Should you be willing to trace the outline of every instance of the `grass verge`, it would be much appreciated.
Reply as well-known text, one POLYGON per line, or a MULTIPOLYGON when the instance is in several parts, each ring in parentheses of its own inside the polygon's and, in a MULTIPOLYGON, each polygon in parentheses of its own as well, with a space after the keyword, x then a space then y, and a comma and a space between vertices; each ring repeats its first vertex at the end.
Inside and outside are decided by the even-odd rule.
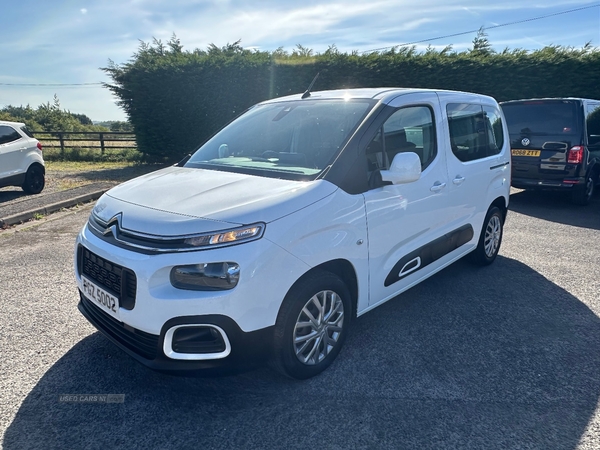
POLYGON ((144 174, 155 171, 166 166, 157 164, 148 164, 129 162, 114 162, 100 161, 96 162, 82 161, 46 161, 46 174, 47 190, 60 191, 74 188, 95 182, 113 182, 120 183, 144 174))

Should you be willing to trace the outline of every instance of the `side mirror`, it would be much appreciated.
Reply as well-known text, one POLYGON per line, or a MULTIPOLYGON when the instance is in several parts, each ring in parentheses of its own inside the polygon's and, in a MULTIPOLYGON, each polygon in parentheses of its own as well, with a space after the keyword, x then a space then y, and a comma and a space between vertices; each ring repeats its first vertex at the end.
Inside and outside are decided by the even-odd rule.
POLYGON ((394 157, 389 170, 381 170, 381 177, 383 181, 391 182, 393 184, 401 184, 413 182, 419 179, 421 174, 421 162, 419 156, 413 152, 397 153, 394 157))

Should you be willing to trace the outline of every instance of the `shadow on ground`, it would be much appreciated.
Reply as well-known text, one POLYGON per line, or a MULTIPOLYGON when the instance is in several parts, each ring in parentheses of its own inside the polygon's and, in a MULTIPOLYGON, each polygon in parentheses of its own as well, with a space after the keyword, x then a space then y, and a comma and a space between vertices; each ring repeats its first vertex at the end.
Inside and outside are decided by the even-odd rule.
POLYGON ((128 357, 97 333, 82 340, 52 366, 28 395, 6 433, 3 444, 5 449, 40 448, 411 448, 507 449, 511 448, 574 449, 595 411, 600 393, 600 320, 586 305, 527 266, 515 260, 499 257, 494 265, 480 270, 462 260, 406 293, 358 319, 338 360, 321 376, 302 382, 285 379, 267 369, 225 378, 200 379, 171 377, 151 372, 128 357), (123 404, 80 404, 59 402, 59 394, 126 394, 123 404))
POLYGON ((600 193, 597 192, 592 199, 591 203, 586 206, 580 206, 572 203, 569 196, 563 193, 559 193, 539 191, 522 191, 511 195, 509 209, 526 215, 553 222, 585 228, 600 230, 600 193))
POLYGON ((11 189, 9 188, 0 190, 0 204, 22 198, 24 199, 30 196, 19 188, 16 187, 11 189))

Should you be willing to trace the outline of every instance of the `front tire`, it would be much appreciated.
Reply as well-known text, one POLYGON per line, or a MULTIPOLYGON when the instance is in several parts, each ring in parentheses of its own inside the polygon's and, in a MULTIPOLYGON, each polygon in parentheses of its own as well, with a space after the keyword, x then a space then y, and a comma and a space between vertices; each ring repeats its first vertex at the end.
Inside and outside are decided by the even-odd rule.
POLYGON ((43 189, 45 185, 45 172, 42 166, 37 164, 32 164, 29 168, 26 173, 25 180, 22 186, 23 191, 29 194, 36 194, 40 193, 43 189))
POLYGON ((320 271, 310 274, 296 283, 285 297, 278 315, 274 335, 274 351, 272 364, 276 370, 289 377, 299 379, 307 379, 320 373, 330 366, 339 353, 347 335, 351 320, 352 308, 349 292, 344 282, 337 276, 329 272, 320 271))
POLYGON ((497 257, 501 244, 503 233, 504 217, 501 211, 498 207, 493 206, 489 209, 485 218, 477 249, 471 253, 471 259, 475 264, 484 266, 492 263, 497 257))

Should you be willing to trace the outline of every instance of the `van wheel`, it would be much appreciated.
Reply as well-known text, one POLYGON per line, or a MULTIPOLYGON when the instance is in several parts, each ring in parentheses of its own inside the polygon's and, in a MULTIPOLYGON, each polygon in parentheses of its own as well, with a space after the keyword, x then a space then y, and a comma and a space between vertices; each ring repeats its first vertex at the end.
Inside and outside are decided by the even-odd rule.
POLYGON ((43 189, 45 185, 45 176, 44 169, 39 165, 35 164, 30 166, 26 174, 24 182, 22 186, 23 191, 29 194, 36 194, 40 193, 43 189))
POLYGON ((471 258, 474 263, 482 266, 491 264, 496 258, 500 248, 503 232, 503 217, 502 213, 498 207, 493 206, 489 209, 484 221, 484 223, 477 248, 471 254, 471 258))
POLYGON ((586 177, 586 181, 585 186, 577 187, 572 193, 572 202, 578 205, 584 206, 589 204, 593 195, 595 182, 591 174, 586 177))
POLYGON ((351 320, 351 309, 350 294, 344 282, 337 276, 328 272, 321 271, 310 274, 294 285, 284 299, 277 318, 274 335, 274 352, 272 362, 273 367, 284 375, 298 379, 306 379, 321 373, 332 363, 339 353, 347 335, 351 320))

